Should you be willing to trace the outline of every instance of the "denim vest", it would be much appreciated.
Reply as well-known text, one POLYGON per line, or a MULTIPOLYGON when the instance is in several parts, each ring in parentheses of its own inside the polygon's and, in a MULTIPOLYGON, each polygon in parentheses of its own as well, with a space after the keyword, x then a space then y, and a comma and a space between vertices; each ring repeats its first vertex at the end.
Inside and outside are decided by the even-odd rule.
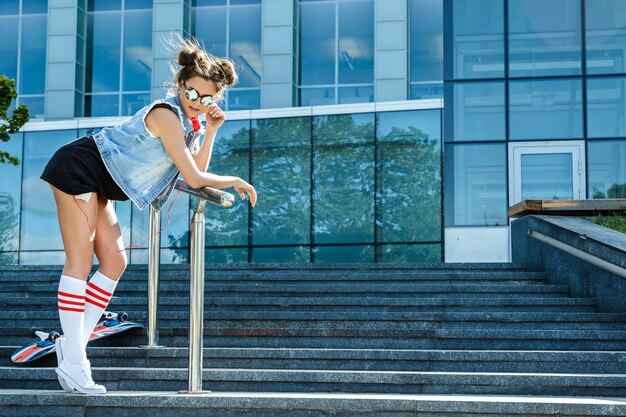
POLYGON ((168 154, 159 138, 154 136, 146 127, 145 118, 150 110, 156 105, 163 104, 169 105, 178 115, 185 135, 186 144, 192 153, 197 152, 200 136, 204 134, 203 129, 195 133, 191 123, 187 118, 177 96, 155 101, 138 111, 135 115, 118 125, 111 127, 104 128, 93 136, 104 163, 112 177, 118 185, 137 207, 142 210, 151 204, 157 211, 161 209, 173 191, 179 171, 168 154))

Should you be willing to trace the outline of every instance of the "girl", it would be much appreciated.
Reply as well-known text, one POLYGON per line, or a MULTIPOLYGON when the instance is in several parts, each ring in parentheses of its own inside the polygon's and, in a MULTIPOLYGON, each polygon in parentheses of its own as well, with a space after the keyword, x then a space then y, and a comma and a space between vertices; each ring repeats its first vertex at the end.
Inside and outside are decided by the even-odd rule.
POLYGON ((67 392, 77 391, 84 394, 101 394, 106 392, 105 387, 94 383, 85 349, 91 333, 109 302, 127 263, 121 232, 111 200, 131 200, 140 210, 150 205, 159 210, 171 194, 179 172, 190 187, 199 188, 207 186, 219 189, 233 187, 243 200, 248 193, 252 207, 256 202, 255 188, 240 178, 207 173, 215 136, 226 117, 216 103, 223 98, 224 90, 238 81, 232 60, 216 58, 207 53, 194 41, 180 39, 176 60, 180 67, 176 74, 171 97, 155 101, 118 126, 104 129, 92 136, 82 137, 60 148, 53 156, 45 168, 41 178, 49 183, 54 195, 66 258, 58 289, 58 309, 64 336, 56 341, 58 364, 56 371, 60 383, 67 392), (94 252, 100 265, 90 280, 86 282, 92 266, 94 252), (205 132, 196 118, 204 112, 207 121, 205 132), (198 138, 205 135, 201 146, 198 138))

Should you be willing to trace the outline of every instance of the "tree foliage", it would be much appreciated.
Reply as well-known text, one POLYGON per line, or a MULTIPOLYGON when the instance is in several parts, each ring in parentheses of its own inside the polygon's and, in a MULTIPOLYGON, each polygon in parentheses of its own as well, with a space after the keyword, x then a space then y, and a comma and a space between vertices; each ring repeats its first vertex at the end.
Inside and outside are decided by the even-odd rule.
MULTIPOLYGON (((12 102, 17 96, 17 92, 15 88, 15 82, 3 75, 0 75, 0 140, 7 143, 10 139, 10 134, 16 133, 29 119, 29 112, 27 107, 21 103, 13 112, 12 116, 9 118, 7 113, 12 102)), ((9 163, 17 166, 19 163, 19 159, 5 151, 0 151, 0 163, 9 163)))

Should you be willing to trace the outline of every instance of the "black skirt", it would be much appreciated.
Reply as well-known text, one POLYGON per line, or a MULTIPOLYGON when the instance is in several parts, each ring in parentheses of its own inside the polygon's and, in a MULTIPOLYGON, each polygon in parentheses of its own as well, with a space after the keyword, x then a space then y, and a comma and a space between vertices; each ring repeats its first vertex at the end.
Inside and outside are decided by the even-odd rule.
POLYGON ((90 192, 95 192, 111 200, 124 201, 130 199, 120 188, 111 176, 105 165, 95 142, 92 136, 84 136, 65 145, 58 149, 47 164, 40 178, 66 193, 72 195, 77 195, 90 192))

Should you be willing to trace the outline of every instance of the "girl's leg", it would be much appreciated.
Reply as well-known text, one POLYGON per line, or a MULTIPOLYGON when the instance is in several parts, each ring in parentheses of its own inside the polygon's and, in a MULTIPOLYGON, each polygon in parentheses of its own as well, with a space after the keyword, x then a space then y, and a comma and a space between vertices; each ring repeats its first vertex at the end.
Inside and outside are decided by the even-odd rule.
POLYGON ((111 201, 98 195, 98 215, 96 223, 96 231, 95 252, 99 262, 99 268, 87 284, 85 311, 85 319, 83 331, 84 347, 88 342, 91 334, 110 301, 118 281, 127 266, 127 258, 118 221, 111 201))
POLYGON ((65 338, 63 353, 64 359, 73 364, 80 364, 86 357, 83 342, 83 335, 86 279, 92 267, 94 250, 93 233, 89 231, 95 229, 98 208, 96 199, 92 198, 88 203, 82 200, 77 200, 72 196, 51 185, 57 207, 59 224, 66 256, 66 260, 58 289, 58 303, 59 315, 65 338), (89 222, 89 226, 84 215, 86 214, 89 222))

